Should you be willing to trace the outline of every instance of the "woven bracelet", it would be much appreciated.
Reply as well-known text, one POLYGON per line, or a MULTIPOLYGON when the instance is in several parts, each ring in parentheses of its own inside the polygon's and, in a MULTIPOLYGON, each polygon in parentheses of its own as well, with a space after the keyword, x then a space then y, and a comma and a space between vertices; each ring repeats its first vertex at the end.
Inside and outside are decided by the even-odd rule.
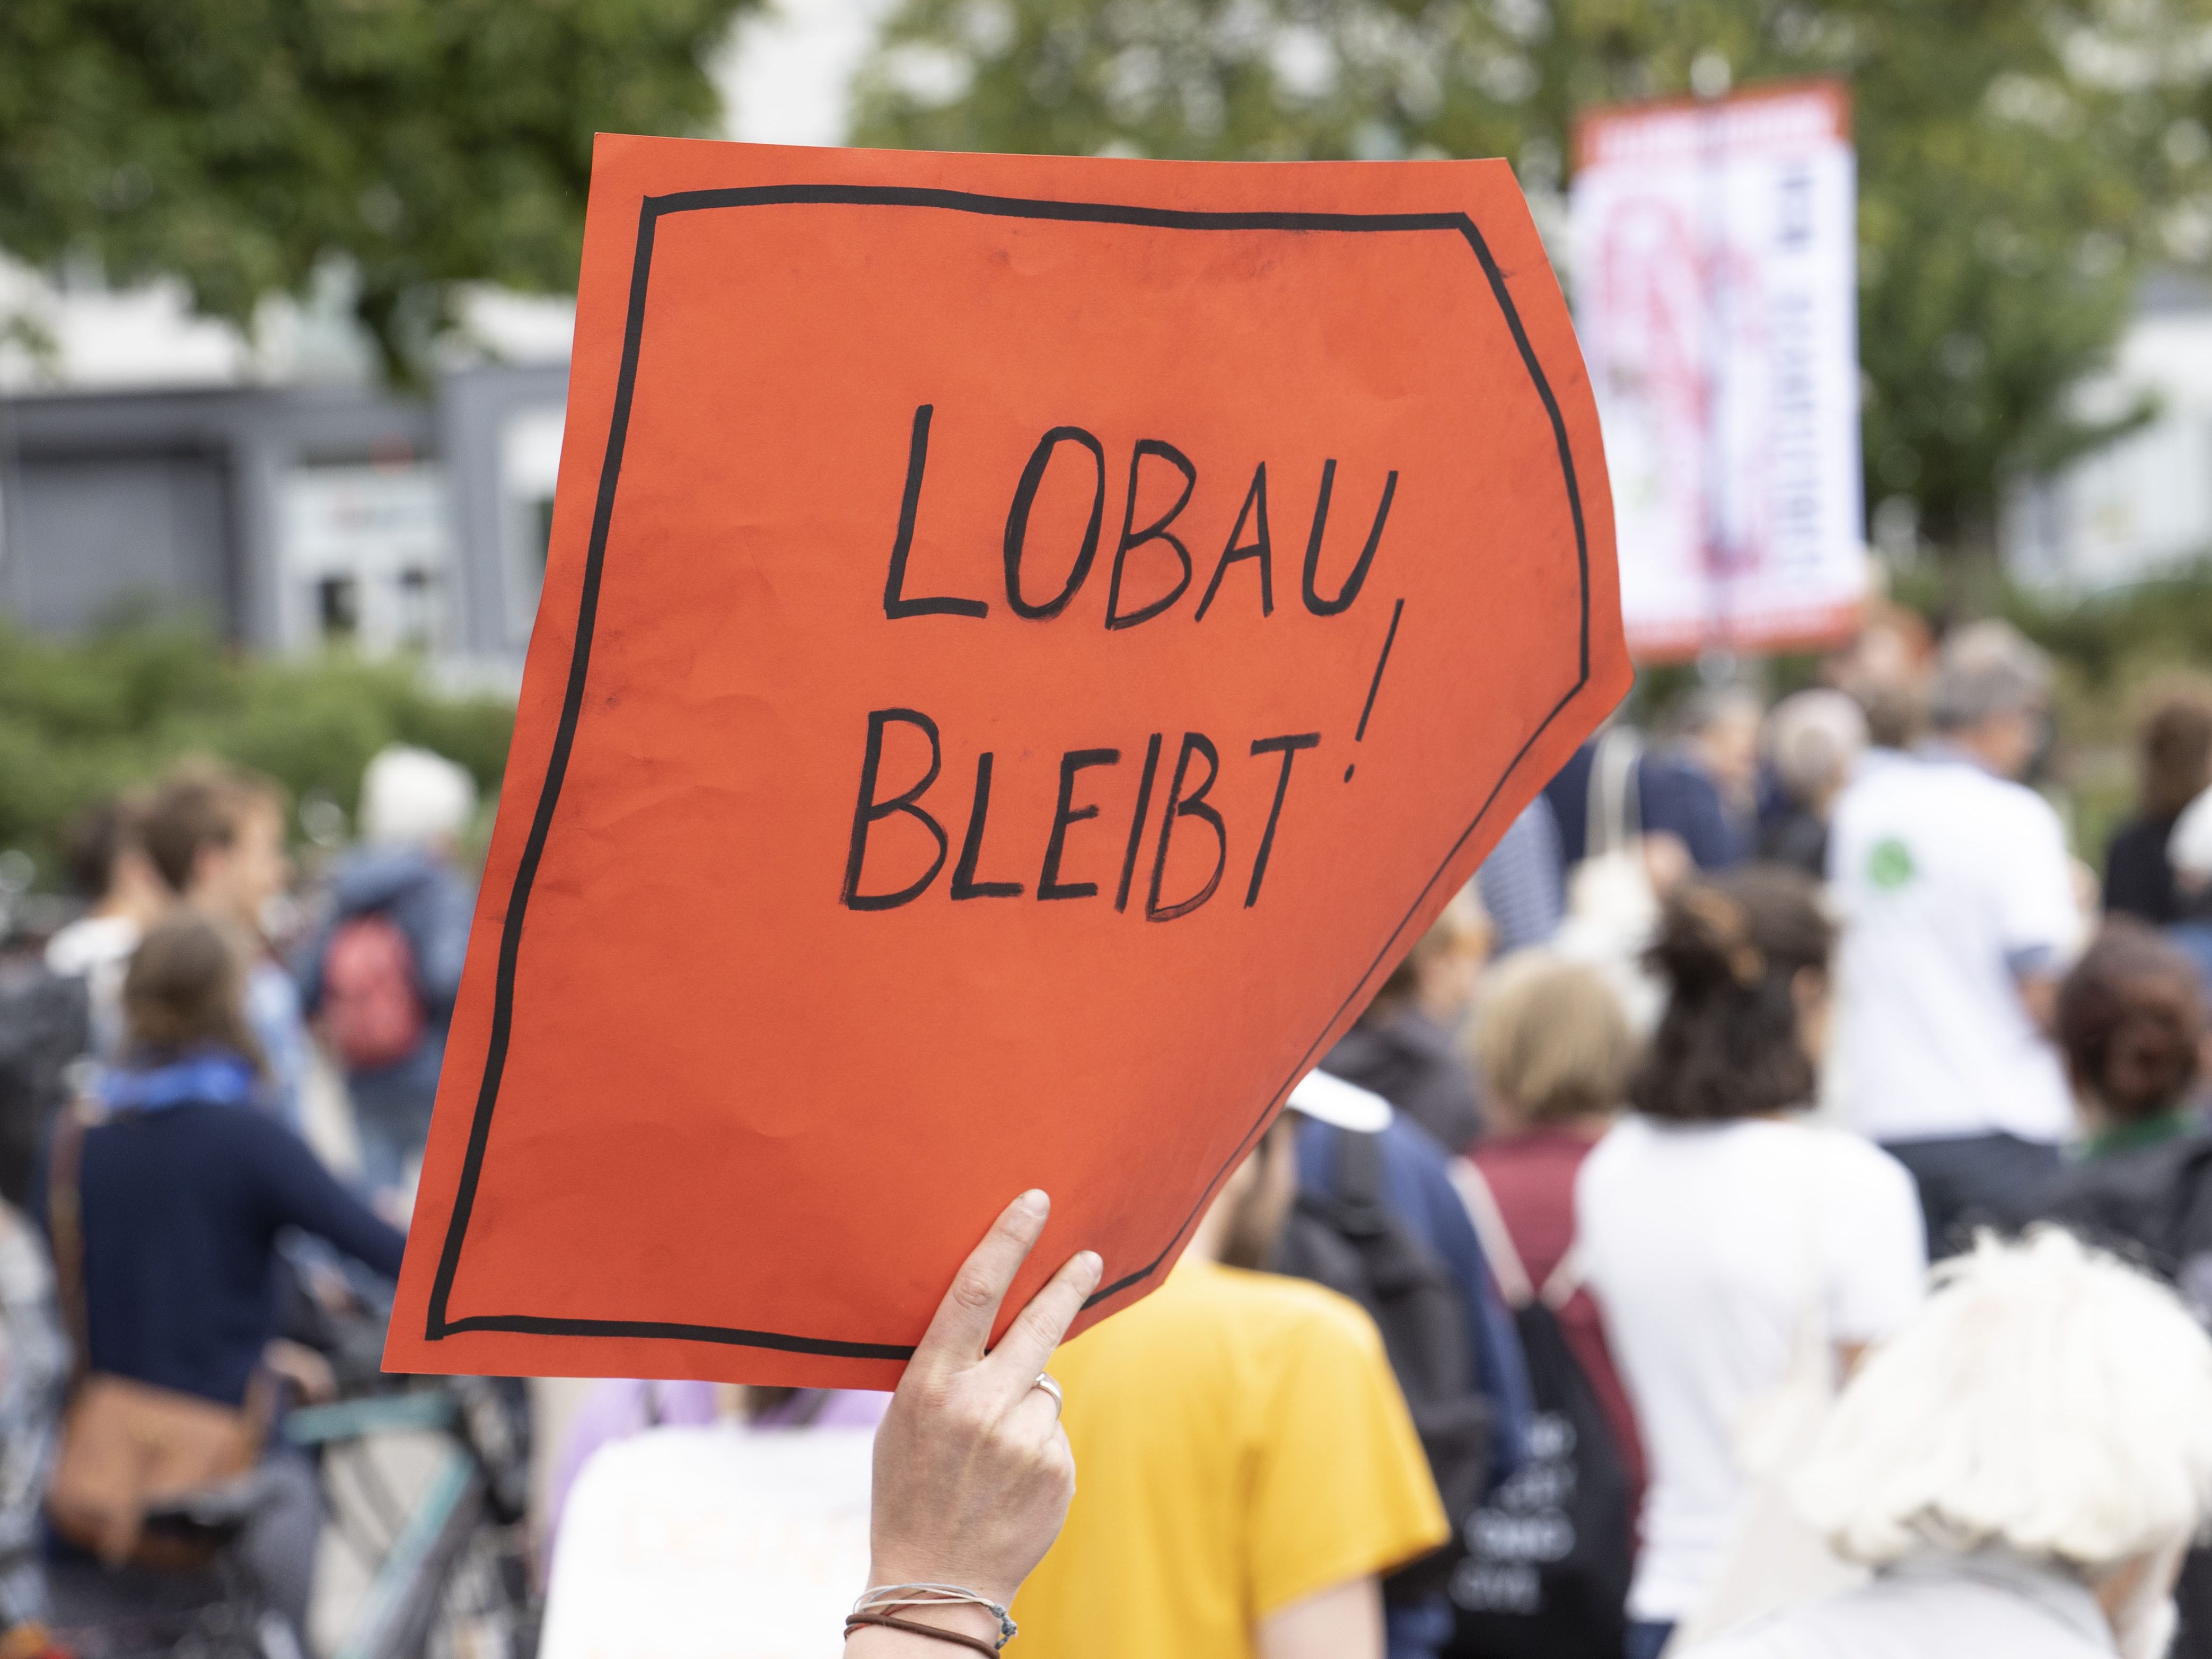
POLYGON ((988 1650, 996 1653, 1015 1637, 1018 1631, 1007 1607, 963 1586, 945 1583, 928 1582, 876 1586, 864 1593, 853 1606, 852 1615, 897 1614, 926 1607, 975 1606, 991 1614, 999 1626, 998 1641, 988 1650))
POLYGON ((844 1634, 849 1638, 857 1627, 873 1626, 893 1629, 968 1648, 980 1653, 995 1657, 1000 1649, 981 1638, 890 1614, 856 1613, 847 1617, 844 1634))

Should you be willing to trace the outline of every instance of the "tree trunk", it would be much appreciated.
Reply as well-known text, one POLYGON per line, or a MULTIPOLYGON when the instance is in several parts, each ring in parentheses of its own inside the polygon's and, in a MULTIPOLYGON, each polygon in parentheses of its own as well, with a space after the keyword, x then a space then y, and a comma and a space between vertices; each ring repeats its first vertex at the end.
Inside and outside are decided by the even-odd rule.
POLYGON ((1942 538, 1936 547, 1941 574, 1938 623, 1948 626, 1997 614, 2002 608, 2004 582, 1994 513, 1976 509, 1961 514, 1951 534, 1942 538))

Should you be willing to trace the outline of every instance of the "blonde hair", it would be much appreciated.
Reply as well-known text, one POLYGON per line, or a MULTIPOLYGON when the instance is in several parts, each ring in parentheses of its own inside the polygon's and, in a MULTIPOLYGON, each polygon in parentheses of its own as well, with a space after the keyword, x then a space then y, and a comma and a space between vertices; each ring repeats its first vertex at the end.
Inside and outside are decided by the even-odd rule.
POLYGON ((1511 957, 1493 973, 1472 1029, 1471 1053, 1492 1091, 1529 1122, 1554 1121, 1616 1109, 1636 1058, 1636 1043, 1617 995, 1595 968, 1539 951, 1524 951, 1511 957))
POLYGON ((1911 1322, 1873 1353, 1841 1395, 1793 1492, 1801 1510, 1845 1557, 1882 1566, 1923 1544, 1960 1553, 1992 1543, 2094 1575, 2191 1538, 2212 1510, 2212 1340, 2167 1286, 2052 1227, 2008 1244, 1984 1233, 1974 1251, 1936 1269, 1937 1289, 1911 1322))

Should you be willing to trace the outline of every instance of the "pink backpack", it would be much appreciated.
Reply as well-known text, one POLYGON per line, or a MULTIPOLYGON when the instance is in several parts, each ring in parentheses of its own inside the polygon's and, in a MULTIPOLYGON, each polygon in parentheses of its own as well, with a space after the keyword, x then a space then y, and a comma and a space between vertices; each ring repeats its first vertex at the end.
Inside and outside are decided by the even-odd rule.
POLYGON ((343 921, 332 934, 325 956, 322 1014, 328 1039, 348 1071, 368 1071, 392 1065, 412 1053, 424 1034, 425 1013, 417 989, 413 951, 404 933, 389 917, 368 914, 343 921))

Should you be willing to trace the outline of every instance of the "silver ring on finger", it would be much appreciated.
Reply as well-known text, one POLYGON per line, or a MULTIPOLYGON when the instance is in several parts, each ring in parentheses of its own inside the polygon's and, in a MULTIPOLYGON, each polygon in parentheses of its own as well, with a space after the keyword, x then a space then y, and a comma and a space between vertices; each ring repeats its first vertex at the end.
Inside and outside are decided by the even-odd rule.
POLYGON ((1031 1387, 1046 1392, 1054 1401, 1056 1418, 1064 1413, 1065 1397, 1060 1383, 1048 1373, 1040 1372, 1031 1387))

